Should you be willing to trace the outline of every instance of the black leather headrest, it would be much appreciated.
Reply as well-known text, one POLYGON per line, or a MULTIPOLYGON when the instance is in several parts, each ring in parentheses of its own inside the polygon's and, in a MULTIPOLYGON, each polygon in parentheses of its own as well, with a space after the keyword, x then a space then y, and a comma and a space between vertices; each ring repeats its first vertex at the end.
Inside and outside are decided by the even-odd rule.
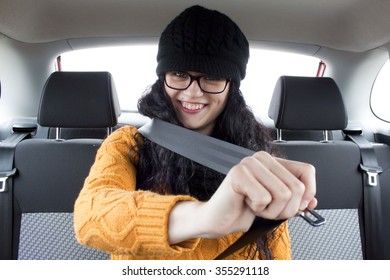
POLYGON ((44 87, 41 99, 38 115, 38 123, 42 126, 48 127, 81 128, 91 128, 112 127, 116 125, 118 121, 118 117, 121 113, 118 99, 114 83, 110 72, 54 72, 49 77, 44 87))
POLYGON ((276 128, 292 130, 337 130, 344 129, 347 125, 347 115, 340 91, 334 80, 330 78, 322 77, 304 77, 282 76, 277 81, 268 112, 269 116, 274 122, 276 128))

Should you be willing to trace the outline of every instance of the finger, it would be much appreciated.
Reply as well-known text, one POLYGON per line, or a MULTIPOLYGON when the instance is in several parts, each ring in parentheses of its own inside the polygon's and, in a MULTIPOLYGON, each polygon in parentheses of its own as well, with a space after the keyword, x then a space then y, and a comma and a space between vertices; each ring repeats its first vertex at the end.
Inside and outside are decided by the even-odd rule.
POLYGON ((315 197, 316 191, 316 174, 314 166, 306 163, 276 158, 276 160, 293 174, 298 179, 304 184, 305 188, 302 197, 299 209, 302 210, 306 209, 315 197))
POLYGON ((312 210, 316 208, 318 203, 317 199, 315 198, 313 198, 310 202, 307 208, 312 210))
POLYGON ((265 169, 250 157, 245 159, 236 167, 235 166, 236 171, 235 173, 238 179, 240 178, 239 182, 236 186, 236 191, 241 194, 245 196, 245 202, 252 211, 257 215, 263 211, 272 201, 272 196, 270 192, 263 185, 254 174, 254 169, 259 171, 264 174, 268 173, 265 169), (253 167, 254 164, 257 167, 253 167))

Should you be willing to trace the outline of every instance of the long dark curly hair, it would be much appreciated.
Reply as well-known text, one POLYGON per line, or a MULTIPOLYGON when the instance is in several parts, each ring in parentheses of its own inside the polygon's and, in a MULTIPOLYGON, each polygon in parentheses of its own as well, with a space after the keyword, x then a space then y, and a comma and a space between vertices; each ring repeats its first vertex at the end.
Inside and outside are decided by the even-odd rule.
MULTIPOLYGON (((202 201, 209 200, 223 180, 225 175, 205 167, 156 144, 146 139, 142 139, 138 146, 139 163, 137 175, 137 188, 156 192, 162 194, 179 194, 192 196, 202 201)), ((270 134, 267 128, 257 121, 252 111, 247 105, 239 88, 231 81, 226 107, 217 119, 213 132, 210 136, 250 149, 256 151, 266 151, 272 154, 278 154, 274 146, 269 144, 271 140, 270 134)), ((183 126, 178 120, 172 104, 165 92, 163 79, 159 78, 140 99, 138 103, 138 109, 141 114, 151 118, 157 118, 176 125, 183 126)), ((258 250, 260 256, 272 258, 265 239, 256 241, 257 249, 251 245, 249 258, 253 258, 258 250)))

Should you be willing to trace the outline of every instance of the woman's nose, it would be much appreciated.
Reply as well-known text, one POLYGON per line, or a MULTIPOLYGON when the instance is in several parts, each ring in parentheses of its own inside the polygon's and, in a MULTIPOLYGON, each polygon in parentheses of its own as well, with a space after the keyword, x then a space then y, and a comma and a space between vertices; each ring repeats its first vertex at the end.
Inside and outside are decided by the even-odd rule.
POLYGON ((190 86, 185 90, 184 91, 185 94, 189 96, 195 96, 193 97, 202 96, 204 94, 202 90, 199 85, 198 81, 194 80, 193 80, 190 86))

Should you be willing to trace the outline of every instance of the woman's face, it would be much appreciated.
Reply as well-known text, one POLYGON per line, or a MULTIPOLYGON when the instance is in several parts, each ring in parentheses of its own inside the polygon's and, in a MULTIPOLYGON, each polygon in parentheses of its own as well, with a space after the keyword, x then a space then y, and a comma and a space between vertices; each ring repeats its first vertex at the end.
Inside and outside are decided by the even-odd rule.
MULTIPOLYGON (((212 94, 203 92, 196 81, 193 81, 187 89, 181 90, 169 88, 165 82, 164 85, 165 91, 172 102, 174 108, 178 119, 186 128, 194 130, 206 135, 210 135, 212 133, 217 118, 225 108, 230 87, 230 81, 222 92, 217 94, 212 94)), ((206 75, 198 72, 187 71, 186 73, 196 77, 206 75)))

